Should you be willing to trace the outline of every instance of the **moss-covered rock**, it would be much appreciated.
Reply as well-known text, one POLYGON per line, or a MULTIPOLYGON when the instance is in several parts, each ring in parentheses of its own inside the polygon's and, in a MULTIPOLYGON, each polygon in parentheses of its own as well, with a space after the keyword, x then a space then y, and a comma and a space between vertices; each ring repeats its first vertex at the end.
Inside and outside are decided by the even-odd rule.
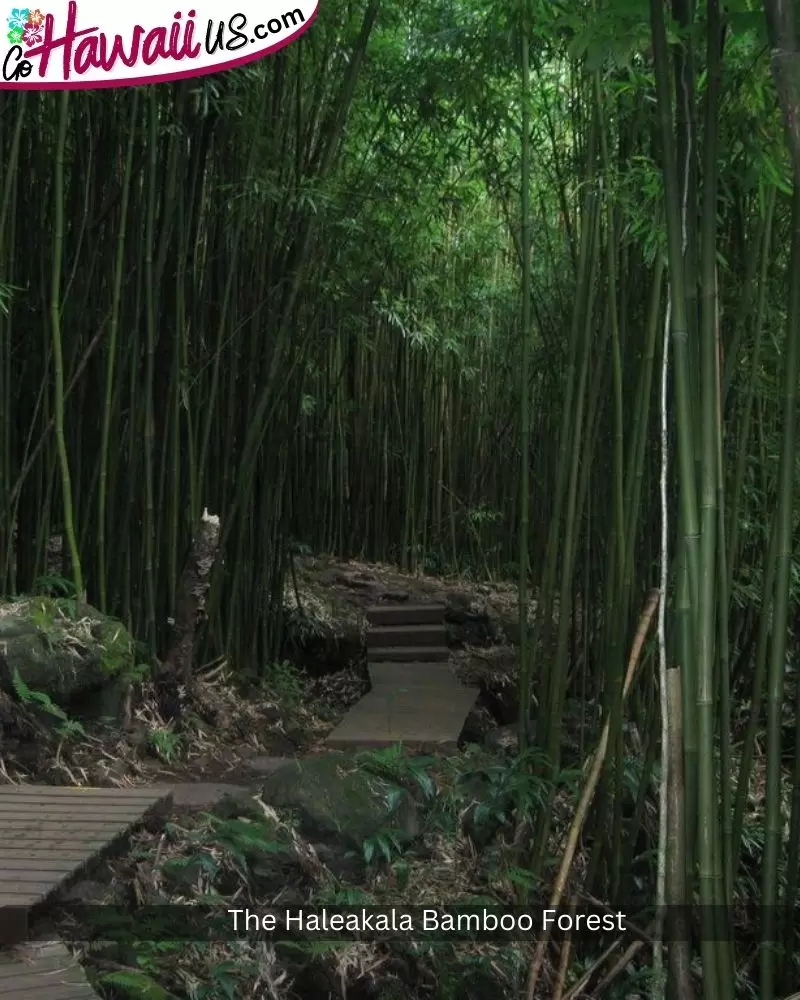
POLYGON ((20 693, 16 675, 27 690, 45 693, 62 708, 67 708, 72 700, 89 692, 111 688, 118 691, 132 672, 135 661, 135 647, 133 639, 121 623, 104 615, 90 605, 63 598, 37 597, 22 597, 0 602, 0 686, 4 691, 20 693))
POLYGON ((263 785, 264 800, 276 808, 290 810, 296 814, 301 831, 308 838, 361 850, 365 841, 379 831, 390 829, 397 833, 399 839, 409 842, 419 833, 419 822, 415 804, 409 796, 396 794, 396 788, 359 765, 352 756, 345 754, 326 754, 288 762, 268 777, 263 785))

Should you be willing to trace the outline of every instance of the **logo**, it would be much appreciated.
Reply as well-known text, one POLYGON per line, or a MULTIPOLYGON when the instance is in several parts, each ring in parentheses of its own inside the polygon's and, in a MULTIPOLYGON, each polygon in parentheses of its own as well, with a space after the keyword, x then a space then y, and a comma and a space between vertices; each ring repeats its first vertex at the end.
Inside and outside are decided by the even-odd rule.
POLYGON ((6 30, 0 40, 0 89, 58 90, 133 86, 203 75, 234 68, 264 57, 286 46, 308 29, 316 16, 319 0, 232 0, 240 6, 237 10, 219 0, 188 0, 193 5, 183 10, 163 6, 171 0, 149 0, 136 4, 110 4, 103 0, 46 0, 46 8, 12 7, 6 17, 6 30))

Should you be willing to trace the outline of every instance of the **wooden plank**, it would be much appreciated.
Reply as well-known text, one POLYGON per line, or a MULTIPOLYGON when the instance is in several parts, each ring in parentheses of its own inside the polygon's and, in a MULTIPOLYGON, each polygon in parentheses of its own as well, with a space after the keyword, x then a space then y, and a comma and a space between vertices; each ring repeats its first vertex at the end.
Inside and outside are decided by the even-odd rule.
POLYGON ((20 990, 14 989, 7 993, 0 984, 0 996, 5 1000, 97 1000, 98 996, 91 988, 88 983, 82 984, 62 984, 54 986, 44 977, 44 982, 39 982, 32 987, 20 990))
POLYGON ((148 800, 152 798, 152 792, 148 786, 124 788, 108 788, 89 786, 63 786, 24 784, 0 785, 0 800, 5 799, 14 800, 24 796, 39 801, 44 799, 73 800, 80 798, 94 798, 112 801, 116 798, 122 801, 148 800))
POLYGON ((25 794, 9 797, 0 796, 0 813, 4 814, 15 812, 28 814, 35 809, 40 814, 54 813, 63 817, 65 809, 72 810, 76 809, 97 811, 110 816, 134 813, 149 808, 153 798, 152 794, 146 798, 135 797, 125 801, 105 800, 101 797, 77 797, 71 800, 64 797, 32 796, 25 794))
POLYGON ((7 861, 10 869, 18 867, 17 862, 35 860, 39 862, 53 861, 53 868, 59 868, 64 864, 71 862, 78 862, 82 860, 85 854, 84 848, 87 843, 83 840, 79 846, 72 849, 62 846, 62 850, 56 851, 41 848, 39 844, 34 848, 17 847, 0 850, 0 868, 4 867, 7 861))
POLYGON ((73 866, 63 866, 59 869, 50 869, 46 871, 42 871, 35 862, 29 864, 28 869, 17 869, 7 870, 6 885, 13 885, 13 892, 22 892, 33 891, 33 887, 40 884, 49 885, 56 879, 69 876, 73 866))
POLYGON ((109 817, 131 815, 145 811, 152 807, 154 797, 152 793, 147 797, 132 797, 126 800, 111 798, 107 800, 100 796, 52 797, 46 795, 32 796, 28 793, 11 796, 0 796, 0 816, 16 814, 28 817, 33 813, 42 818, 52 813, 55 817, 74 816, 89 816, 100 815, 109 817))
POLYGON ((32 833, 34 837, 40 833, 50 835, 62 832, 66 840, 76 834, 81 837, 90 835, 94 837, 102 836, 108 830, 115 830, 136 820, 141 816, 141 810, 137 809, 113 816, 88 815, 73 819, 57 818, 41 820, 36 813, 32 814, 36 820, 36 829, 32 831, 32 818, 30 814, 26 817, 19 815, 15 818, 10 819, 0 811, 0 842, 9 841, 14 842, 20 833, 32 833))
MULTIPOLYGON (((69 870, 73 864, 81 861, 82 855, 78 854, 55 858, 49 853, 41 852, 41 857, 36 860, 36 869, 43 872, 48 871, 58 871, 69 870)), ((31 858, 22 850, 15 856, 11 856, 0 854, 0 867, 10 872, 15 871, 25 872, 30 868, 31 858)))
MULTIPOLYGON (((70 818, 70 823, 75 826, 79 825, 83 828, 88 828, 100 825, 116 825, 122 822, 131 822, 141 815, 143 810, 138 807, 134 809, 116 810, 96 816, 90 806, 85 815, 70 818)), ((2 839, 2 831, 18 825, 24 825, 26 829, 30 828, 31 810, 17 809, 7 812, 0 808, 0 839, 2 839)), ((56 829, 63 828, 64 822, 64 810, 52 809, 46 812, 35 811, 40 828, 50 826, 56 829)))
MULTIPOLYGON (((87 837, 69 840, 52 836, 48 839, 43 837, 30 840, 30 846, 25 852, 25 856, 36 857, 36 856, 49 857, 57 856, 64 857, 77 853, 83 858, 88 847, 98 851, 107 841, 105 837, 91 839, 87 837)), ((0 854, 11 854, 15 857, 19 856, 20 848, 13 845, 0 843, 0 854)), ((0 871, 0 880, 3 875, 0 871)))
POLYGON ((97 1000, 97 994, 92 990, 80 965, 60 942, 32 943, 5 955, 0 955, 0 999, 5 1000, 97 1000))

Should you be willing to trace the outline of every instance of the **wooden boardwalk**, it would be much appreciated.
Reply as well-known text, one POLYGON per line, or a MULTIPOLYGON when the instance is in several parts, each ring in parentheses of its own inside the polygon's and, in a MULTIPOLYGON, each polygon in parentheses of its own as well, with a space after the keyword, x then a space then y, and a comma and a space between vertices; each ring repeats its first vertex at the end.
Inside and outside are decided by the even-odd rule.
POLYGON ((64 945, 59 942, 45 942, 26 945, 6 953, 0 952, 0 996, 5 1000, 97 1000, 97 995, 89 984, 81 966, 71 955, 64 945))
MULTIPOLYGON (((95 996, 80 967, 60 942, 27 943, 28 921, 89 868, 113 850, 132 828, 153 814, 166 812, 172 799, 169 787, 125 789, 71 788, 43 786, 0 786, 0 1000, 92 1000, 95 996)), ((369 610, 368 661, 372 690, 353 708, 326 741, 332 747, 379 747, 401 743, 411 749, 455 749, 466 718, 479 693, 459 683, 449 664, 443 606, 399 604, 377 606, 369 610)))
POLYGON ((378 748, 401 743, 410 749, 428 751, 455 749, 466 718, 479 692, 460 683, 450 667, 444 620, 444 607, 440 605, 386 604, 370 608, 367 613, 370 629, 367 636, 368 668, 372 687, 370 692, 354 705, 326 741, 331 748, 362 747, 378 748))
POLYGON ((66 948, 54 941, 43 945, 27 944, 20 955, 10 948, 27 940, 29 917, 37 912, 92 865, 112 851, 134 826, 168 807, 171 799, 168 789, 111 789, 39 786, 0 786, 0 999, 5 1000, 81 1000, 95 996, 79 967, 74 967, 66 948))

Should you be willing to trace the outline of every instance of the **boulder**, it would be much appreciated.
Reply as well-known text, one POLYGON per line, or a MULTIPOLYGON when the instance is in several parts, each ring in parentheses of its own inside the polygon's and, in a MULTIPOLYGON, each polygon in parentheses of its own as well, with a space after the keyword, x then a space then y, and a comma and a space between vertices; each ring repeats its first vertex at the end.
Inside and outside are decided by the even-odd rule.
POLYGON ((262 784, 264 801, 279 809, 291 810, 297 816, 301 833, 309 840, 362 851, 364 842, 380 831, 392 830, 402 842, 408 843, 418 835, 420 825, 415 803, 408 794, 397 794, 397 787, 371 773, 351 755, 331 753, 290 761, 269 775, 262 784))
POLYGON ((26 699, 15 687, 14 679, 16 674, 28 691, 44 693, 57 705, 66 711, 75 700, 82 700, 92 692, 111 691, 114 697, 99 699, 106 711, 119 712, 121 707, 120 693, 135 665, 135 645, 131 636, 120 622, 108 617, 89 605, 64 598, 22 597, 0 602, 0 689, 26 699))

